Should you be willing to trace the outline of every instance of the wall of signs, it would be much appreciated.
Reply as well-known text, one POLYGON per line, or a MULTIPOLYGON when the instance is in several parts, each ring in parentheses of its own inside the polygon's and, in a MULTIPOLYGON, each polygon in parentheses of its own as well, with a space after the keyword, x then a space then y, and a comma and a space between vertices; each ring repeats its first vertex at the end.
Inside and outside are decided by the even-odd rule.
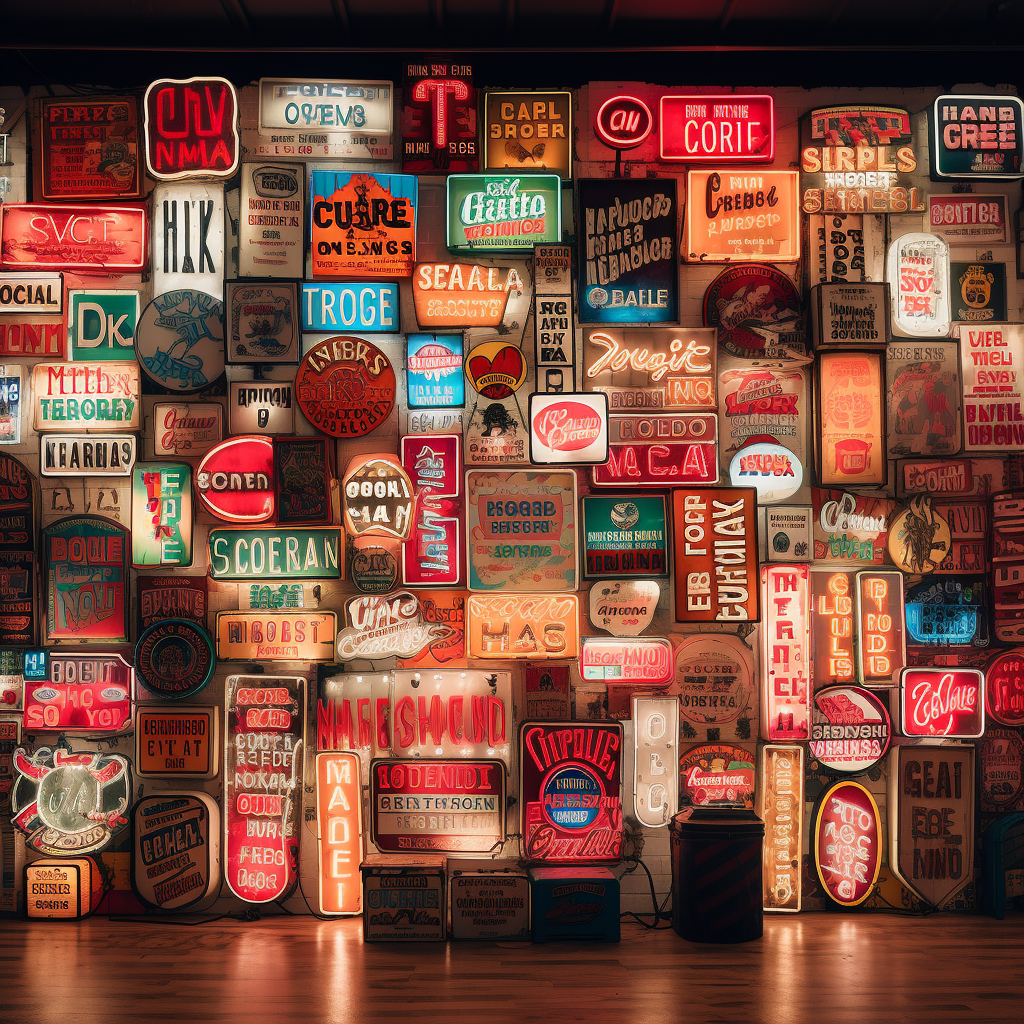
MULTIPOLYGON (((429 854, 567 865, 620 863, 641 828, 659 893, 669 890, 667 823, 682 806, 757 809, 769 823, 764 908, 795 913, 835 906, 977 908, 974 837, 1000 815, 1024 808, 1024 271, 1014 255, 1024 148, 1017 97, 903 89, 882 105, 852 91, 753 90, 725 95, 629 82, 540 91, 480 79, 470 64, 433 62, 391 66, 370 80, 160 81, 91 96, 36 88, 9 132, 0 217, 0 809, 31 858, 87 857, 115 880, 105 898, 113 912, 279 902, 296 912, 361 913, 360 860, 429 854), (91 787, 103 824, 42 822, 34 796, 41 787, 91 787), (173 886, 158 876, 174 843, 190 866, 173 886)), ((649 910, 645 897, 623 894, 623 909, 649 910)), ((24 909, 18 883, 0 908, 24 909)))

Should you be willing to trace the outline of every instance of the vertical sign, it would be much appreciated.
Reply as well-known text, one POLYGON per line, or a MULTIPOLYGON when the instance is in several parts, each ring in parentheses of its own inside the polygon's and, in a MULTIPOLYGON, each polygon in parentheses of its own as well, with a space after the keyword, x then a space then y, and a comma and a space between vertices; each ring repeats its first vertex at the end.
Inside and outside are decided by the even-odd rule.
POLYGON ((563 245, 537 245, 534 250, 534 278, 536 295, 535 326, 535 354, 538 378, 537 390, 549 392, 573 391, 575 387, 575 326, 573 310, 571 270, 571 247, 563 245))
POLYGON ((133 471, 132 494, 132 564, 137 567, 188 566, 192 564, 192 534, 193 518, 191 465, 180 463, 152 462, 137 464, 133 471))
POLYGON ((351 752, 332 752, 316 754, 316 806, 319 861, 319 910, 321 914, 344 915, 360 913, 362 891, 359 868, 363 854, 362 817, 362 790, 359 755, 351 752))
POLYGON ((884 395, 882 354, 878 352, 823 352, 818 356, 817 403, 819 426, 817 439, 818 449, 819 483, 824 486, 881 485, 885 483, 887 470, 884 404, 879 396, 884 395))
POLYGON ((200 291, 221 299, 223 292, 225 250, 224 233, 225 211, 223 185, 215 183, 162 184, 153 191, 153 287, 155 297, 173 290, 190 289, 200 291))
POLYGON ((893 334, 902 337, 945 337, 949 334, 951 316, 949 247, 943 239, 929 233, 909 232, 892 240, 887 257, 886 276, 890 286, 893 334))
POLYGON ((762 737, 770 741, 805 740, 809 738, 811 686, 810 667, 810 595, 809 566, 803 564, 766 566, 761 570, 763 592, 765 689, 762 704, 762 737))
POLYGON ((987 452, 1008 453, 1019 450, 1024 442, 1024 423, 1021 419, 1021 409, 1024 402, 1024 326, 1013 324, 1000 324, 981 327, 965 326, 960 328, 960 353, 963 394, 964 434, 964 453, 987 452))
POLYGON ((402 463, 411 481, 417 500, 411 532, 403 548, 403 582, 417 586, 455 586, 461 579, 462 543, 463 529, 461 491, 462 480, 461 435, 440 435, 408 435, 401 439, 402 463))
POLYGON ((477 108, 472 65, 443 62, 406 63, 403 96, 403 171, 415 174, 429 174, 477 171, 479 164, 477 133, 477 108))
POLYGON ((632 716, 635 738, 634 779, 634 813, 643 826, 654 828, 668 825, 678 808, 679 795, 678 789, 679 706, 677 697, 647 697, 633 696, 632 701, 632 716))
POLYGON ((854 638, 854 607, 855 591, 851 572, 815 569, 811 574, 813 642, 812 678, 817 688, 833 683, 848 683, 855 681, 854 638))
POLYGON ((903 574, 899 572, 862 572, 857 574, 856 594, 858 635, 857 656, 858 680, 866 686, 892 687, 896 685, 898 675, 906 663, 903 574))
POLYGON ((35 513, 35 485, 32 477, 20 461, 0 451, 0 590, 4 598, 0 606, 0 643, 29 645, 37 642, 36 625, 35 576, 37 563, 35 513))
POLYGON ((238 240, 238 272, 240 277, 302 278, 304 270, 304 187, 302 166, 298 164, 244 165, 242 171, 238 240))
POLYGON ((761 747, 761 782, 758 793, 759 814, 765 823, 765 837, 762 869, 764 910, 799 913, 802 903, 802 859, 804 792, 804 748, 797 744, 770 744, 761 747))
POLYGON ((814 839, 811 849, 819 881, 830 899, 841 906, 849 908, 863 903, 873 891, 881 863, 881 833, 878 807, 871 793, 862 785, 853 781, 842 781, 834 784, 824 791, 814 812, 814 839))

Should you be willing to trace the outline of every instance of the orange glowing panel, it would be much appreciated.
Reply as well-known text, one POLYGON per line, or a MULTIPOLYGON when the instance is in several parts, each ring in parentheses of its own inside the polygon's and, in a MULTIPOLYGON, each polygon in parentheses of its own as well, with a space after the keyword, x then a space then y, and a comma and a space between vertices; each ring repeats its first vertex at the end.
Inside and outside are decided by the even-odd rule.
POLYGON ((857 574, 857 611, 858 633, 857 669, 859 681, 867 686, 892 687, 897 685, 899 674, 906 662, 903 573, 890 571, 886 572, 862 572, 857 574))
POLYGON ((359 869, 363 854, 360 761, 357 752, 331 752, 316 754, 316 800, 319 859, 319 909, 321 914, 338 915, 360 914, 361 910, 361 882, 359 869))
POLYGON ((854 587, 851 573, 845 571, 811 570, 813 646, 812 677, 816 689, 837 683, 851 683, 855 681, 854 633, 854 587))
POLYGON ((544 595, 523 595, 471 594, 467 603, 467 628, 470 657, 486 660, 535 660, 576 658, 580 653, 579 622, 580 618, 579 599, 576 594, 544 595))
POLYGON ((765 679, 762 706, 762 738, 769 741, 807 740, 809 736, 811 680, 809 676, 810 660, 810 593, 809 566, 801 565, 764 566, 761 571, 764 614, 763 649, 765 679))
POLYGON ((818 412, 817 455, 819 484, 824 487, 841 486, 885 485, 887 471, 883 371, 883 354, 879 352, 852 352, 838 351, 819 353, 815 403, 818 412))
POLYGON ((766 911, 800 912, 802 900, 802 856, 804 793, 804 749, 798 743, 762 746, 760 758, 761 781, 758 789, 759 815, 765 823, 766 840, 763 846, 763 906, 766 911))

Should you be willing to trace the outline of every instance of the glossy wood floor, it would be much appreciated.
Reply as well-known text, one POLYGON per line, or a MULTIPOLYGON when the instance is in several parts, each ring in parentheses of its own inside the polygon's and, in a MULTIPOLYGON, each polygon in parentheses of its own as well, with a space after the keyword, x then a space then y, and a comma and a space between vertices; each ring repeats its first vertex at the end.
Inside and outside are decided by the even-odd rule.
POLYGON ((652 932, 624 923, 621 944, 363 944, 359 920, 323 922, 308 918, 268 918, 250 923, 226 920, 194 926, 107 921, 105 917, 70 923, 0 920, 0 1020, 21 1024, 125 1024, 140 1022, 331 1022, 335 1024, 410 1021, 432 1024, 573 1021, 643 1024, 719 1021, 840 1023, 1024 1021, 1024 917, 1016 914, 999 923, 989 918, 941 915, 926 919, 858 915, 812 914, 767 920, 764 939, 740 946, 691 945, 668 930, 652 932))

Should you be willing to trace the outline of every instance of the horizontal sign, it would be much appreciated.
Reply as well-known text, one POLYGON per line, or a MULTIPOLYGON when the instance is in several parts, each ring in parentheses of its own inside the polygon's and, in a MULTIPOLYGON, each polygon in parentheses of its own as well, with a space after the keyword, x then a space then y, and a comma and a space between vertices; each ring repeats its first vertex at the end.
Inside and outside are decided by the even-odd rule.
POLYGON ((449 175, 447 179, 447 248, 452 251, 507 251, 530 250, 538 243, 556 243, 561 241, 561 180, 558 175, 532 174, 525 175, 449 175))
POLYGON ((1024 101, 1014 95, 941 95, 934 100, 931 120, 932 132, 932 171, 935 178, 1012 181, 1024 177, 1024 101))
POLYGON ((486 92, 484 99, 483 124, 484 144, 484 167, 491 170, 512 169, 532 172, 550 169, 563 179, 572 178, 573 123, 572 118, 573 95, 568 91, 545 91, 541 92, 486 92))
POLYGON ((0 280, 0 314, 14 313, 61 314, 64 308, 63 273, 6 273, 0 280))
POLYGON ((153 407, 153 432, 155 456, 198 456, 204 454, 223 439, 223 406, 216 403, 182 403, 158 404, 153 407))
POLYGON ((600 680, 609 685, 620 685, 658 687, 670 684, 674 676, 674 658, 672 645, 668 640, 659 638, 610 639, 588 637, 583 639, 579 667, 580 675, 583 680, 600 680))
POLYGON ((607 463, 592 467, 592 479, 594 487, 621 487, 646 486, 663 488, 718 483, 719 465, 717 446, 718 417, 716 413, 702 414, 630 415, 616 414, 609 415, 609 450, 607 463))
POLYGON ((772 97, 765 95, 700 94, 696 95, 665 95, 661 97, 660 140, 660 158, 665 161, 706 162, 756 162, 771 163, 774 158, 774 110, 772 97))
POLYGON ((484 660, 537 660, 573 658, 578 656, 580 644, 579 631, 580 612, 578 595, 572 594, 546 595, 489 595, 471 594, 467 603, 467 630, 469 645, 469 657, 484 660))
POLYGON ((393 82, 380 80, 324 80, 285 78, 261 78, 259 82, 259 127, 261 132, 296 131, 323 141, 327 143, 355 136, 391 136, 392 130, 393 82))
POLYGON ((41 450, 40 471, 43 476, 60 477, 94 476, 117 477, 130 476, 136 460, 137 440, 135 434, 97 436, 79 435, 44 435, 40 437, 41 450))
POLYGON ((25 679, 25 710, 24 727, 26 731, 57 732, 81 735, 110 735, 122 732, 131 726, 134 701, 134 673, 131 665, 118 653, 74 653, 51 651, 49 655, 49 678, 45 680, 25 679))
POLYGON ((140 375, 138 364, 127 362, 105 362, 101 363, 41 363, 33 367, 32 382, 35 404, 34 426, 37 431, 72 431, 91 430, 98 431, 137 430, 141 424, 140 375))
POLYGON ((210 531, 208 539, 210 573, 213 580, 338 579, 342 577, 341 531, 337 528, 278 528, 252 530, 216 529, 210 531))
POLYGON ((524 284, 516 268, 469 263, 417 263, 413 276, 413 296, 417 323, 424 329, 439 329, 469 327, 496 327, 502 324, 511 293, 522 295, 524 284))
POLYGON ((661 577, 669 575, 665 497, 658 495, 637 495, 628 500, 620 501, 617 496, 586 496, 581 503, 585 557, 585 574, 589 577, 607 576, 616 577, 650 576, 661 577))
POLYGON ((900 675, 900 724, 903 735, 913 737, 938 737, 968 739, 979 738, 985 731, 984 673, 976 669, 906 668, 900 675))
POLYGON ((928 195, 927 229, 952 245, 984 245, 1007 242, 1007 222, 1006 195, 983 195, 962 193, 950 195, 928 195))
POLYGON ((184 709, 166 709, 162 707, 138 707, 135 724, 136 742, 135 770, 140 777, 213 778, 218 772, 220 741, 218 723, 218 708, 190 706, 184 709))
POLYGON ((337 627, 336 613, 265 611, 219 611, 216 616, 217 657, 221 660, 262 661, 284 660, 293 661, 334 662, 337 627))
POLYGON ((67 332, 62 315, 38 315, 27 313, 20 315, 0 315, 0 356, 17 358, 27 356, 64 358, 67 332))
POLYGON ((306 282, 302 284, 301 307, 302 331, 313 332, 317 331, 333 333, 342 328, 351 328, 363 333, 391 333, 399 331, 400 316, 399 287, 397 283, 312 283, 306 282))

